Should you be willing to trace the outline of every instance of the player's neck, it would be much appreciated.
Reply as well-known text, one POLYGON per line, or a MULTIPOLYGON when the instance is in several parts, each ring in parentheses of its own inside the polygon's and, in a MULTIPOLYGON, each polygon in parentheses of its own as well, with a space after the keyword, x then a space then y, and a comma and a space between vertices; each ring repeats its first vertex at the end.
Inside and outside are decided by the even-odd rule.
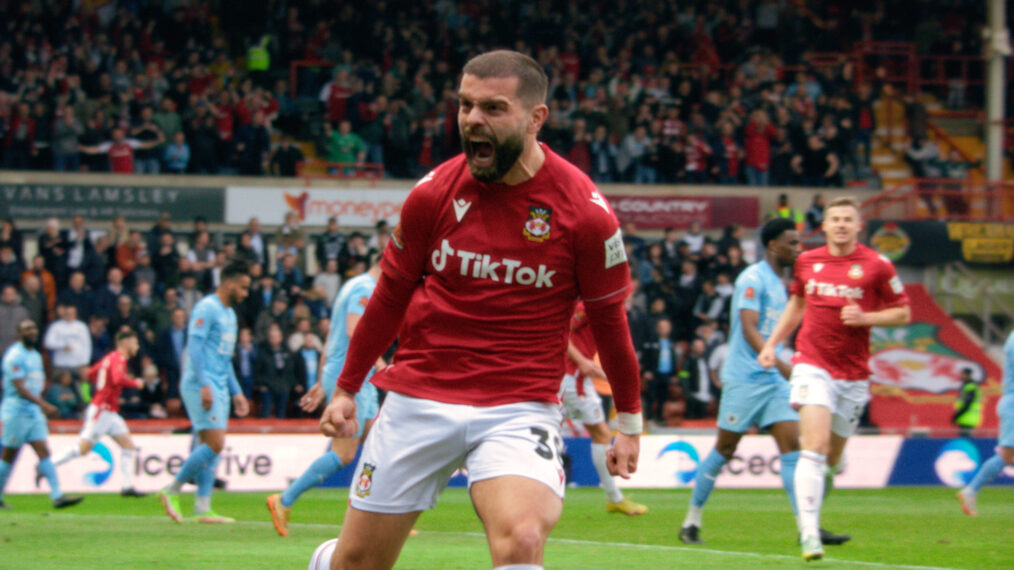
POLYGON ((230 307, 229 296, 227 292, 221 286, 215 293, 217 297, 221 303, 224 307, 230 307))
POLYGON ((858 241, 852 241, 844 244, 840 244, 828 243, 827 246, 829 254, 836 257, 843 256, 847 256, 854 252, 858 245, 858 241))
POLYGON ((777 257, 772 253, 766 253, 765 259, 768 264, 774 272, 774 273, 780 277, 783 275, 785 268, 777 259, 777 257))
POLYGON ((526 140, 526 148, 510 170, 507 173, 498 183, 511 186, 520 184, 534 177, 537 172, 543 165, 546 159, 546 155, 540 144, 536 140, 533 135, 526 140))

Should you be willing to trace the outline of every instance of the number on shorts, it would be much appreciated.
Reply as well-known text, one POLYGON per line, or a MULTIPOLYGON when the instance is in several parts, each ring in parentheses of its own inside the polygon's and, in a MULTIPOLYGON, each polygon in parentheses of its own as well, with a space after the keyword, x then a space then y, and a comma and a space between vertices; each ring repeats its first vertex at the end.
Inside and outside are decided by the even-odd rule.
POLYGON ((549 432, 543 428, 531 427, 530 431, 539 438, 535 451, 537 455, 548 460, 552 460, 557 456, 562 463, 562 441, 558 434, 554 436, 552 448, 549 443, 549 432), (554 446, 557 452, 554 455, 554 446))

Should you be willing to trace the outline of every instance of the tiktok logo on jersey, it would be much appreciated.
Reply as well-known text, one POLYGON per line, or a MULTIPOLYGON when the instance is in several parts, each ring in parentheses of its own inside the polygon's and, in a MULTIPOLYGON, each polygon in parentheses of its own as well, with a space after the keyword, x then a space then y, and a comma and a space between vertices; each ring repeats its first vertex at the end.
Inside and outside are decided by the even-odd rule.
POLYGON ((435 249, 431 255, 431 262, 436 272, 442 272, 446 269, 454 270, 448 267, 449 260, 458 259, 459 275, 509 284, 517 284, 539 288, 549 288, 554 286, 552 279, 556 272, 541 264, 534 268, 525 265, 519 260, 504 258, 494 261, 490 255, 453 248, 447 239, 443 239, 440 249, 435 249))
POLYGON ((860 287, 851 287, 844 285, 839 285, 817 281, 811 278, 806 282, 805 291, 807 295, 817 294, 822 296, 861 299, 863 298, 863 289, 860 287))

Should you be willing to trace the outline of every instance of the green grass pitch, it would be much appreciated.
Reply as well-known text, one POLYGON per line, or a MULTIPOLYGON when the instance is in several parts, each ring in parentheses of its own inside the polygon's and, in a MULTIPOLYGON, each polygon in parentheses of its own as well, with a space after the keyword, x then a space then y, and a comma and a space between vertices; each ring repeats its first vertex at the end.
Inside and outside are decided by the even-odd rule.
MULTIPOLYGON (((215 493, 214 504, 217 512, 238 518, 236 525, 175 524, 164 515, 156 498, 125 499, 115 495, 90 495, 81 506, 63 511, 52 511, 45 495, 8 495, 5 499, 14 509, 0 512, 0 568, 210 568, 304 568, 317 545, 336 534, 344 512, 348 492, 340 489, 324 489, 309 492, 294 506, 290 538, 278 538, 269 520, 262 493, 215 493)), ((619 569, 801 567, 795 527, 782 491, 717 489, 704 514, 703 547, 686 547, 676 538, 689 498, 688 490, 644 490, 630 495, 651 508, 647 516, 633 517, 605 513, 603 493, 596 489, 569 489, 562 518, 546 546, 546 568, 619 569)), ((827 559, 806 567, 827 568, 1014 568, 1014 488, 986 488, 979 496, 980 517, 972 518, 962 514, 950 488, 892 488, 881 490, 836 490, 827 500, 823 523, 829 529, 853 534, 853 541, 842 547, 827 547, 827 559)), ((490 562, 482 529, 463 489, 448 489, 435 510, 423 514, 416 527, 421 534, 409 538, 397 567, 426 569, 489 568, 490 562)), ((193 495, 183 495, 183 511, 189 514, 193 495)))

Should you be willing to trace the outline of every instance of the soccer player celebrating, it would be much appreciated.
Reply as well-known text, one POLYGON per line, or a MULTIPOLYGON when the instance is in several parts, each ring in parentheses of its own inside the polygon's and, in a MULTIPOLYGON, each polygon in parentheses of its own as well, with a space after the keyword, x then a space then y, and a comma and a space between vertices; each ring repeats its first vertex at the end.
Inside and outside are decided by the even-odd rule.
MULTIPOLYGON (((793 480, 799 453, 798 413, 789 405, 789 377, 793 366, 781 360, 776 360, 775 369, 764 369, 755 359, 785 308, 788 296, 781 275, 794 264, 799 250, 800 238, 794 221, 777 217, 762 227, 761 242, 765 249, 764 259, 750 266, 737 278, 732 299, 729 353, 720 371, 723 391, 718 414, 718 436, 715 446, 698 469, 688 511, 679 535, 682 542, 690 544, 704 544, 699 535, 702 524, 702 512, 722 468, 732 457, 744 433, 755 425, 770 432, 779 448, 782 482, 793 511, 797 512, 793 480)), ((820 530, 823 543, 842 543, 850 538, 820 530)))
POLYGON ((827 468, 839 464, 848 437, 854 432, 869 397, 869 339, 871 326, 902 326, 910 321, 908 298, 891 262, 857 241, 862 226, 857 201, 841 196, 827 204, 823 226, 828 245, 801 254, 795 264, 790 298, 782 315, 758 356, 759 365, 769 369, 777 364, 776 348, 802 321, 802 326, 796 338, 796 350, 791 376, 790 404, 798 410, 801 450, 794 478, 804 561, 820 559, 824 553, 819 532, 819 519, 827 468))
POLYGON ((0 509, 10 508, 3 502, 3 491, 21 446, 27 442, 36 453, 39 459, 38 469, 49 483, 51 499, 55 508, 63 508, 79 504, 84 498, 64 496, 61 491, 55 468, 51 460, 47 442, 48 428, 45 416, 55 414, 56 408, 40 397, 45 381, 42 357, 38 350, 39 330, 34 322, 27 319, 18 324, 17 331, 19 341, 8 348, 2 359, 3 387, 3 399, 0 405, 0 421, 3 425, 0 438, 0 509))
MULTIPOLYGON (((332 309, 330 330, 325 351, 321 358, 321 369, 317 382, 300 401, 301 408, 309 412, 314 411, 325 396, 329 402, 335 390, 338 376, 344 364, 349 344, 381 273, 378 258, 367 272, 345 283, 337 296, 332 309)), ((288 524, 291 507, 301 494, 320 483, 352 461, 362 435, 378 411, 378 392, 367 378, 355 398, 359 429, 350 437, 332 439, 331 449, 319 458, 281 494, 272 494, 266 500, 276 531, 283 537, 288 536, 288 524)))
POLYGON ((191 453, 180 469, 172 483, 159 492, 159 498, 169 517, 178 523, 183 521, 177 497, 183 484, 190 481, 196 482, 197 488, 194 510, 197 521, 207 523, 232 523, 233 519, 219 515, 211 509, 211 496, 219 455, 223 449, 231 399, 236 415, 241 417, 249 413, 248 404, 237 381, 231 361, 237 336, 237 319, 233 307, 247 298, 251 281, 248 264, 242 260, 230 260, 222 270, 220 284, 215 292, 201 299, 194 308, 190 319, 180 391, 186 410, 201 443, 191 453))
POLYGON ((607 455, 610 473, 626 477, 636 469, 642 425, 637 364, 623 308, 630 275, 617 220, 607 203, 584 174, 535 139, 547 116, 545 71, 532 59, 514 51, 495 51, 476 56, 465 65, 460 83, 458 120, 464 154, 445 162, 417 183, 404 204, 399 223, 384 254, 381 275, 352 342, 336 391, 320 422, 324 434, 347 438, 359 431, 354 398, 370 368, 398 334, 399 345, 392 364, 372 377, 373 383, 389 392, 364 444, 331 568, 392 568, 416 518, 433 505, 454 471, 463 464, 468 473, 471 501, 485 528, 494 568, 541 568, 545 541, 561 515, 565 484, 560 452, 558 391, 563 370, 569 323, 580 295, 618 408, 619 433, 607 455))
MULTIPOLYGON (((67 449, 53 464, 57 467, 78 457, 87 455, 102 436, 109 435, 121 448, 121 470, 122 480, 121 495, 128 497, 142 497, 146 495, 135 490, 132 483, 132 468, 137 448, 131 439, 127 425, 119 413, 119 399, 122 389, 126 387, 144 388, 144 381, 127 375, 127 361, 138 353, 140 347, 136 333, 128 328, 124 328, 115 334, 116 348, 89 369, 88 377, 96 386, 95 395, 86 410, 85 421, 78 446, 67 449)), ((40 471, 36 476, 37 480, 42 476, 40 471)))
POLYGON ((606 378, 605 373, 594 360, 597 350, 594 337, 588 323, 587 314, 582 303, 578 303, 571 323, 565 370, 559 393, 563 417, 582 422, 592 439, 591 448, 592 461, 607 496, 606 511, 613 513, 621 513, 634 516, 648 512, 647 506, 636 503, 624 497, 608 469, 606 455, 611 439, 609 427, 606 422, 601 398, 595 388, 593 378, 606 378))
POLYGON ((992 482, 1007 465, 1014 465, 1014 331, 1008 337, 1003 347, 1004 359, 1004 371, 1002 387, 1003 395, 998 402, 996 410, 1000 421, 1000 427, 996 454, 984 463, 968 485, 959 491, 957 495, 963 511, 970 516, 977 516, 976 500, 979 489, 992 482))

